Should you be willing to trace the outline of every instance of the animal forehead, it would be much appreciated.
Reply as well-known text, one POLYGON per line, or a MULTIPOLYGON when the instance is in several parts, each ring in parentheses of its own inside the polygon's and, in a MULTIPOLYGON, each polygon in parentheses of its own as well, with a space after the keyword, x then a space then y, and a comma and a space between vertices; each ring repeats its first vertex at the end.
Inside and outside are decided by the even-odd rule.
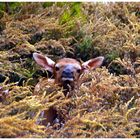
POLYGON ((69 65, 77 67, 77 68, 81 68, 81 66, 80 62, 77 61, 77 60, 70 58, 65 58, 58 60, 56 64, 57 65, 65 66, 69 65))

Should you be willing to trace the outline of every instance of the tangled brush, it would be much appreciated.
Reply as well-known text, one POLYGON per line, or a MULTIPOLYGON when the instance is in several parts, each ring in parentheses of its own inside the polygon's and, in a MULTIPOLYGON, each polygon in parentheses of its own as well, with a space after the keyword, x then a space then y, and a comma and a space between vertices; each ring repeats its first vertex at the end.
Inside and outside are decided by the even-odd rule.
POLYGON ((2 11, 0 30, 0 138, 8 137, 25 138, 72 138, 140 138, 140 49, 140 37, 139 10, 138 3, 109 3, 105 4, 101 3, 54 3, 45 7, 45 3, 21 3, 21 9, 11 15, 2 11), (36 65, 32 58, 32 52, 42 52, 54 60, 64 57, 71 57, 80 61, 84 61, 102 54, 105 58, 103 66, 81 76, 84 80, 79 89, 75 89, 73 97, 64 97, 63 89, 57 85, 52 84, 48 82, 48 86, 46 86, 36 94, 34 94, 34 87, 41 78, 53 77, 49 73, 41 69, 36 65), (40 123, 51 116, 53 116, 53 124, 40 123), (52 113, 46 115, 46 119, 41 116, 44 109, 52 113), (32 7, 37 9, 35 13, 32 11, 32 7))

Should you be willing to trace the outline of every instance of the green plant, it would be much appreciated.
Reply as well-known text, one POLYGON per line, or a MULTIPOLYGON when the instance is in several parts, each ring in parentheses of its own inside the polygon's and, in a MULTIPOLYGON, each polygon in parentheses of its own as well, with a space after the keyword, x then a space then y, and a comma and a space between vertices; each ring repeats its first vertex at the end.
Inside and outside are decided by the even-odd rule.
POLYGON ((80 18, 78 17, 82 16, 81 7, 81 3, 75 2, 77 3, 69 3, 65 4, 69 7, 66 9, 65 9, 61 17, 60 18, 59 22, 60 24, 64 24, 71 21, 76 18, 80 18))
POLYGON ((90 51, 92 47, 92 37, 87 35, 87 36, 84 37, 82 41, 78 44, 75 46, 77 46, 76 49, 77 51, 76 52, 77 56, 82 58, 83 59, 88 59, 89 58, 91 53, 90 52, 92 51, 90 51))
POLYGON ((52 6, 54 3, 55 2, 45 2, 42 4, 43 8, 44 8, 52 6))

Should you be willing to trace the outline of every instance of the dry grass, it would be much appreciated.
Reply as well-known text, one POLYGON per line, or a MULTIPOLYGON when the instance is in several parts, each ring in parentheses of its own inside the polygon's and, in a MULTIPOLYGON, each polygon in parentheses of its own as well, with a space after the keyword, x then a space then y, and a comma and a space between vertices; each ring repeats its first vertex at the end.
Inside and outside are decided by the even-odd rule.
POLYGON ((87 137, 102 138, 136 138, 140 137, 140 67, 140 37, 139 10, 138 3, 110 3, 106 4, 98 3, 83 3, 79 4, 81 11, 78 19, 75 15, 70 22, 62 18, 62 13, 69 9, 69 13, 67 13, 70 20, 71 4, 73 3, 60 5, 56 3, 49 7, 43 8, 41 3, 29 3, 31 4, 24 5, 20 11, 12 15, 7 15, 5 12, 0 21, 5 25, 5 29, 1 32, 0 47, 0 81, 0 137, 48 137, 62 137, 83 138, 87 137), (85 80, 80 87, 79 90, 75 90, 74 95, 70 98, 65 97, 61 88, 50 84, 40 91, 38 95, 34 95, 33 91, 38 79, 49 74, 36 66, 32 58, 32 53, 35 51, 42 52, 55 60, 62 57, 72 57, 84 61, 92 57, 95 57, 101 55, 105 56, 104 66, 82 76, 85 80), (41 118, 40 113, 44 110, 48 110, 53 107, 55 109, 58 117, 56 122, 52 125, 44 126, 39 123, 41 118), (33 7, 37 9, 36 13, 31 12, 33 7), (61 24, 60 19, 65 21, 65 23, 61 24))

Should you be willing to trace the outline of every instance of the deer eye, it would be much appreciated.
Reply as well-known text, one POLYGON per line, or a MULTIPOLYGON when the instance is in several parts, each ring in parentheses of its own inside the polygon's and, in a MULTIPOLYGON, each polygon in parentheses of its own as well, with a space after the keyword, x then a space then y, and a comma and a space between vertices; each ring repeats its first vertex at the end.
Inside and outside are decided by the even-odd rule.
POLYGON ((56 71, 59 71, 60 69, 57 65, 55 68, 56 71))
POLYGON ((77 73, 80 73, 81 71, 81 69, 77 69, 77 73))

